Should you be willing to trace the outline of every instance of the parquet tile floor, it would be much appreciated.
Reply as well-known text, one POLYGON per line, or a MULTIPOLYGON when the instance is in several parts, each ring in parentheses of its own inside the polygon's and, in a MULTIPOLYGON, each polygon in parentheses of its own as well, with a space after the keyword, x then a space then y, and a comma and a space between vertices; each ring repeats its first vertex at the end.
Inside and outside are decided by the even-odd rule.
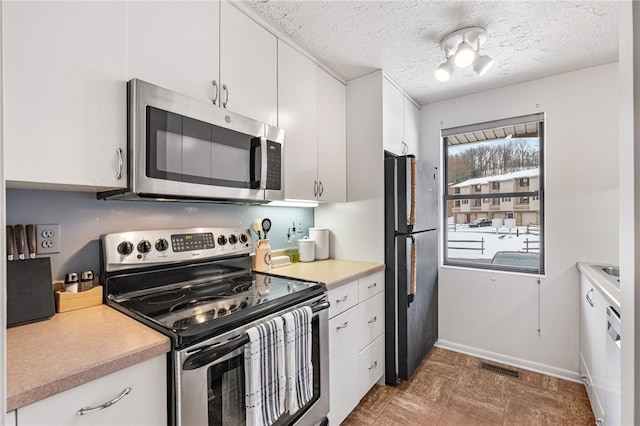
POLYGON ((412 379, 397 386, 374 386, 342 424, 344 426, 377 425, 394 425, 411 426, 415 425, 464 426, 536 426, 541 425, 568 426, 595 425, 584 385, 520 369, 521 375, 519 379, 479 369, 480 359, 467 355, 434 347, 417 370, 412 379))

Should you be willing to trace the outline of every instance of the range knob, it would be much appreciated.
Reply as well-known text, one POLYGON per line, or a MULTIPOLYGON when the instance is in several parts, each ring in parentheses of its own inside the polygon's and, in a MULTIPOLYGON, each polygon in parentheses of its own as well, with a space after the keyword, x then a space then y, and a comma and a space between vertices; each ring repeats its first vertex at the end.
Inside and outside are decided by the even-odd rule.
POLYGON ((240 234, 239 239, 239 241, 243 244, 247 242, 247 240, 248 240, 246 235, 244 234, 240 234))
POLYGON ((159 239, 155 242, 155 246, 156 250, 161 251, 161 252, 167 250, 169 246, 168 242, 166 239, 162 238, 160 239, 159 239))
POLYGON ((232 234, 232 235, 229 236, 229 242, 230 244, 234 244, 235 245, 238 241, 237 237, 235 237, 237 236, 232 234))
POLYGON ((150 252, 152 247, 150 242, 147 240, 143 240, 139 242, 137 246, 137 250, 141 253, 146 253, 150 252))
POLYGON ((130 242, 125 240, 120 243, 117 247, 117 251, 122 255, 128 255, 132 253, 134 248, 133 244, 130 242))
POLYGON ((227 237, 223 235, 220 235, 217 240, 218 244, 221 245, 221 246, 226 244, 227 242, 227 237))

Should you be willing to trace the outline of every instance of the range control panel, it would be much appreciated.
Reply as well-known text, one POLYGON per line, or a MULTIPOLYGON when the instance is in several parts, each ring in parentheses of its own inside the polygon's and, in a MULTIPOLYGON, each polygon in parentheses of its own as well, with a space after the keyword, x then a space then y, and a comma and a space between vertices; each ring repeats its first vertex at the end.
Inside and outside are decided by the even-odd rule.
POLYGON ((249 254, 252 250, 252 242, 249 229, 245 228, 192 228, 188 229, 134 231, 102 235, 101 240, 106 271, 112 271, 153 264, 169 263, 234 255, 249 254))

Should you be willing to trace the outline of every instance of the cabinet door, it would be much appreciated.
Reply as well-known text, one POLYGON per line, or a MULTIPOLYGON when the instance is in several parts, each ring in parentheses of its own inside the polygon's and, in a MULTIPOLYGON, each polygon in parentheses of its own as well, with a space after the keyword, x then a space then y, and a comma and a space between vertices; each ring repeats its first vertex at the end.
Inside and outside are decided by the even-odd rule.
POLYGON ((323 70, 318 68, 318 78, 317 85, 318 95, 317 99, 318 135, 317 162, 318 178, 320 187, 317 200, 327 202, 346 202, 346 87, 323 70))
POLYGON ((419 158, 420 140, 420 127, 419 110, 408 98, 404 97, 403 100, 404 106, 403 110, 404 126, 404 141, 407 145, 407 153, 415 155, 419 158))
POLYGON ((278 58, 279 75, 278 94, 278 127, 284 129, 285 140, 284 145, 285 153, 284 157, 285 167, 285 198, 301 200, 316 200, 317 186, 317 65, 285 43, 279 41, 278 58))
POLYGON ((357 405, 362 395, 359 394, 358 377, 358 349, 356 345, 357 337, 357 322, 360 314, 358 305, 329 320, 330 399, 330 412, 328 416, 331 425, 339 425, 357 405))
POLYGON ((5 2, 3 6, 3 30, 4 78, 9 84, 4 84, 5 174, 7 181, 34 183, 41 187, 70 187, 113 188, 127 186, 126 168, 118 180, 119 158, 117 150, 126 155, 126 86, 125 53, 126 15, 125 2, 5 2))
POLYGON ((16 412, 15 410, 6 414, 5 422, 6 426, 15 426, 17 425, 16 418, 16 412))
POLYGON ((130 1, 127 4, 127 79, 137 78, 180 93, 211 103, 217 93, 211 81, 219 82, 219 6, 218 2, 130 1))
POLYGON ((230 110, 268 124, 275 126, 277 122, 277 38, 229 3, 223 0, 220 4, 220 81, 227 89, 221 91, 221 104, 230 110))
POLYGON ((354 281, 349 283, 332 288, 328 292, 328 298, 330 303, 329 314, 329 318, 332 318, 358 304, 358 281, 354 281))
POLYGON ((359 304, 360 310, 360 316, 358 326, 358 350, 362 350, 383 333, 385 328, 384 293, 380 293, 364 302, 359 304))
POLYGON ((167 401, 166 356, 162 355, 63 392, 17 410, 20 425, 140 425, 147 425, 151 426, 167 424, 167 401), (81 415, 77 414, 81 408, 97 407, 119 396, 128 387, 131 391, 109 407, 81 415))
POLYGON ((383 145, 384 149, 398 155, 403 155, 404 129, 403 115, 404 101, 404 95, 390 82, 385 78, 383 78, 383 95, 382 99, 383 109, 383 145))

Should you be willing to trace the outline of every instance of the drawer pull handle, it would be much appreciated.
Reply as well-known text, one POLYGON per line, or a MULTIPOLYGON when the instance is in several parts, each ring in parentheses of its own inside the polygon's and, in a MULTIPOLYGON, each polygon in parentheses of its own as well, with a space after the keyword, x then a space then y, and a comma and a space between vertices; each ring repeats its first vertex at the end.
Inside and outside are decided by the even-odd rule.
POLYGON ((337 330, 342 329, 348 327, 349 323, 347 320, 346 322, 345 322, 341 325, 336 327, 337 330))
POLYGON ((87 414, 107 408, 115 404, 125 397, 125 396, 131 392, 131 388, 128 387, 122 391, 118 396, 111 400, 101 405, 95 407, 91 407, 81 408, 76 414, 80 416, 87 414))
POLYGON ((375 283, 368 285, 368 287, 369 289, 374 288, 377 286, 377 282, 373 282, 375 283))
POLYGON ((348 295, 345 295, 344 297, 340 299, 336 299, 336 303, 343 302, 347 300, 348 300, 348 295))
POLYGON ((378 361, 374 361, 374 363, 369 366, 368 369, 370 370, 376 368, 378 363, 376 362, 378 361))
POLYGON ((375 316, 367 322, 370 324, 373 323, 377 321, 377 316, 375 316))
POLYGON ((121 180, 122 176, 124 162, 123 159, 122 149, 117 147, 116 152, 118 159, 118 170, 115 176, 117 180, 121 180))

